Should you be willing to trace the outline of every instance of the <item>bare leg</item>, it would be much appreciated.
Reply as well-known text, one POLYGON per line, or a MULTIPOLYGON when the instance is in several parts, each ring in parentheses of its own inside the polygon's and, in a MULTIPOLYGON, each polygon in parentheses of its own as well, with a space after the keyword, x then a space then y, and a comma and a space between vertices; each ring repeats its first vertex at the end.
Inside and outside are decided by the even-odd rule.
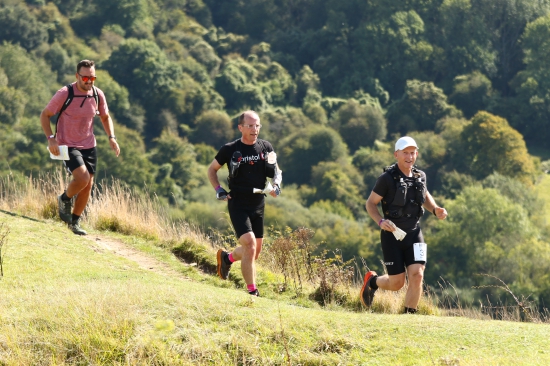
POLYGON ((405 283, 405 279, 406 275, 405 272, 397 275, 384 275, 376 277, 376 283, 379 288, 386 290, 393 291, 397 291, 403 287, 405 283))
POLYGON ((80 216, 84 210, 86 206, 90 196, 93 183, 93 175, 88 172, 85 166, 80 166, 80 167, 72 171, 73 180, 69 184, 67 190, 67 196, 70 197, 77 195, 74 206, 73 213, 80 216))
POLYGON ((233 259, 236 261, 241 260, 241 270, 245 281, 247 285, 255 284, 255 261, 256 255, 257 241, 262 239, 256 239, 253 232, 249 232, 242 235, 239 239, 241 246, 236 248, 232 253, 233 259))
POLYGON ((90 179, 88 185, 87 185, 79 192, 77 196, 74 204, 73 213, 76 215, 81 216, 86 207, 89 200, 89 199, 93 185, 94 176, 90 174, 90 179))
POLYGON ((425 265, 419 264, 413 264, 407 267, 408 279, 408 289, 405 298, 405 307, 413 309, 417 309, 418 305, 422 292, 423 275, 425 267, 425 265))

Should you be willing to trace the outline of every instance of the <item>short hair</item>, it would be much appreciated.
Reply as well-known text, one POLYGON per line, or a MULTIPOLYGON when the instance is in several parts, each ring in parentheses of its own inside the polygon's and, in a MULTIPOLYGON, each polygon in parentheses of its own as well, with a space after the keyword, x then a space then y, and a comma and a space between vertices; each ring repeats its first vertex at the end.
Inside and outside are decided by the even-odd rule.
POLYGON ((238 124, 240 125, 244 124, 244 120, 246 115, 254 114, 255 115, 259 118, 258 114, 253 110, 247 110, 240 115, 238 119, 238 124))
POLYGON ((82 67, 90 68, 95 66, 95 65, 94 61, 90 60, 81 60, 77 65, 77 73, 79 72, 82 67))

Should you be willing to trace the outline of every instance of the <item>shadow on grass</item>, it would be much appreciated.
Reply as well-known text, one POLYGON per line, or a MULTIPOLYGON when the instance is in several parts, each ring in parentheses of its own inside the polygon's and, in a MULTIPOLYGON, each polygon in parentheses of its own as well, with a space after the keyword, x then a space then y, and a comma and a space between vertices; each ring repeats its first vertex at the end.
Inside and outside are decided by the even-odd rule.
POLYGON ((28 216, 22 215, 8 211, 7 211, 0 209, 0 212, 3 213, 7 214, 14 217, 18 217, 30 220, 36 222, 42 223, 45 221, 34 218, 28 216))

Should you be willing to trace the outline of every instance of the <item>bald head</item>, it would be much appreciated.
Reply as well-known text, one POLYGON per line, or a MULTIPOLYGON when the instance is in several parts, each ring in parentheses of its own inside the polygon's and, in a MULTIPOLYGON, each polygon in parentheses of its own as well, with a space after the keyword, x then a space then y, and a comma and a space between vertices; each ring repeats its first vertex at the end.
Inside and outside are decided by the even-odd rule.
POLYGON ((260 119, 256 112, 252 110, 248 110, 248 111, 243 112, 239 117, 238 123, 241 125, 246 124, 255 124, 257 120, 258 122, 260 119))

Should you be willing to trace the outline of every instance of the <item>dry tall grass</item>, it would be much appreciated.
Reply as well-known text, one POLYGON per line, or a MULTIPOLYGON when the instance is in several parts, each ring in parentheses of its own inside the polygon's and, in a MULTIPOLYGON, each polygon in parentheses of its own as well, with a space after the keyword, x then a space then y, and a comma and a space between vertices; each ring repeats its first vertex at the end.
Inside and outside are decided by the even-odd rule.
MULTIPOLYGON (((282 275, 282 282, 275 286, 280 293, 290 290, 298 296, 305 296, 324 306, 338 306, 357 311, 362 310, 359 295, 363 275, 367 268, 365 263, 359 264, 356 259, 344 260, 339 253, 323 252, 319 255, 313 255, 317 248, 311 243, 313 232, 305 227, 292 231, 280 232, 270 231, 271 240, 266 241, 259 264, 267 270, 282 275)), ((208 271, 215 272, 215 263, 209 263, 214 257, 211 249, 229 242, 214 242, 197 228, 183 222, 175 223, 168 218, 167 212, 155 195, 129 188, 115 181, 109 185, 96 186, 83 217, 83 224, 98 230, 107 230, 141 237, 159 242, 183 259, 198 262, 208 271)), ((45 219, 57 219, 57 197, 68 183, 68 178, 63 170, 18 181, 9 175, 0 179, 0 209, 26 216, 45 219)), ((463 316, 479 319, 499 319, 515 321, 549 322, 549 312, 539 313, 532 308, 527 301, 517 301, 517 306, 493 305, 488 298, 486 305, 463 307, 453 285, 444 281, 437 292, 427 287, 419 305, 419 314, 463 316)), ((370 311, 379 313, 394 314, 402 312, 407 286, 396 292, 379 290, 370 311)), ((505 283, 497 284, 517 300, 505 283)))
MULTIPOLYGON (((82 223, 98 230, 107 230, 128 235, 135 235, 149 239, 167 242, 180 242, 187 239, 200 243, 210 245, 208 238, 196 228, 184 223, 175 223, 169 220, 166 210, 160 203, 156 196, 130 188, 115 180, 111 185, 95 185, 89 202, 82 218, 82 223)), ((69 181, 69 178, 62 169, 50 174, 44 173, 37 177, 30 176, 25 180, 16 180, 9 176, 0 179, 0 209, 17 213, 21 215, 46 219, 54 219, 58 217, 57 196, 63 192, 69 181)))

